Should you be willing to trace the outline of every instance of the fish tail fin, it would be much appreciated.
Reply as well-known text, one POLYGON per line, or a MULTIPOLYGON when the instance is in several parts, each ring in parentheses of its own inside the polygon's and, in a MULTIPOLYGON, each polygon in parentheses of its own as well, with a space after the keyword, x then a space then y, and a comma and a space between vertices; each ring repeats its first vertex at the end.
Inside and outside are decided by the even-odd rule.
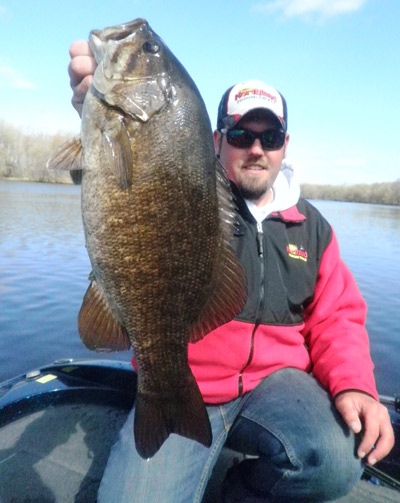
POLYGON ((141 457, 145 459, 151 458, 159 449, 171 433, 175 433, 190 439, 195 440, 209 448, 212 441, 212 432, 206 408, 194 377, 191 375, 188 387, 180 387, 174 395, 167 398, 145 394, 138 392, 136 396, 135 409, 134 431, 136 448, 141 457))

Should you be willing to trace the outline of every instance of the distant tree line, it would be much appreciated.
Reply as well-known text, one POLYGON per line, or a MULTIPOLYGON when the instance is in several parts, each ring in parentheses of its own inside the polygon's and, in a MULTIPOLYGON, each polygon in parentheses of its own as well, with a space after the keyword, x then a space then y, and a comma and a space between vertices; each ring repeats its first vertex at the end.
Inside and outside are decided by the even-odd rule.
POLYGON ((72 136, 59 134, 51 135, 36 133, 25 133, 1 120, 0 122, 0 178, 9 178, 43 182, 58 183, 71 183, 71 179, 68 172, 64 172, 50 171, 46 169, 46 163, 56 148, 72 136))
MULTIPOLYGON (((26 133, 0 120, 0 178, 8 178, 53 183, 71 183, 69 172, 50 171, 46 169, 46 162, 59 145, 70 139, 71 135, 61 134, 50 135, 35 133, 26 133)), ((303 184, 301 188, 302 196, 308 199, 316 199, 373 203, 393 205, 400 205, 400 179, 391 183, 360 184, 348 186, 344 185, 323 185, 303 184)))
POLYGON ((324 185, 302 184, 301 189, 302 196, 307 199, 314 199, 340 201, 392 205, 400 205, 400 180, 388 183, 361 184, 349 185, 324 185))

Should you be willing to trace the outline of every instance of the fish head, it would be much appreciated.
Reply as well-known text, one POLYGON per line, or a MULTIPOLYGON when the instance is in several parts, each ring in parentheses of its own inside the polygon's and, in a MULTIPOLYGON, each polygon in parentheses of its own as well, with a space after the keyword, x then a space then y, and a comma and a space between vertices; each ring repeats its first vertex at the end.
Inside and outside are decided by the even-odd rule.
POLYGON ((144 19, 137 19, 131 22, 101 30, 92 30, 88 39, 98 65, 94 74, 93 91, 97 96, 109 105, 117 107, 135 119, 146 121, 174 101, 176 92, 171 80, 172 61, 174 57, 162 40, 150 27, 144 19))

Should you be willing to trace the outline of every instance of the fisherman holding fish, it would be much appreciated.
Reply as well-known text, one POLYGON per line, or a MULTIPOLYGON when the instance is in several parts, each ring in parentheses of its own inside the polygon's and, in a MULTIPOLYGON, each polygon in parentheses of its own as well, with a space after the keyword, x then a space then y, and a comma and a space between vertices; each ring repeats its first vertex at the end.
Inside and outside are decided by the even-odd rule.
MULTIPOLYGON (((245 272, 248 298, 233 320, 223 324, 195 343, 189 343, 188 360, 206 406, 212 433, 211 446, 201 437, 198 442, 173 434, 153 450, 150 460, 137 451, 132 433, 134 414, 130 415, 111 454, 99 491, 98 501, 105 503, 200 503, 213 468, 224 445, 253 456, 231 467, 223 484, 223 502, 321 502, 334 499, 348 493, 360 478, 365 463, 374 464, 388 454, 395 442, 387 410, 378 400, 365 325, 366 306, 350 272, 341 260, 337 241, 331 226, 313 206, 303 199, 292 166, 284 161, 289 141, 287 104, 282 94, 262 81, 250 80, 232 86, 223 94, 219 107, 214 142, 216 156, 228 174, 238 211, 236 232, 231 245, 245 272)), ((73 94, 72 104, 80 114, 97 65, 88 42, 79 41, 71 44, 69 72, 73 94)), ((151 52, 160 50, 153 43, 142 48, 151 52)), ((98 90, 91 95, 99 97, 98 90)))

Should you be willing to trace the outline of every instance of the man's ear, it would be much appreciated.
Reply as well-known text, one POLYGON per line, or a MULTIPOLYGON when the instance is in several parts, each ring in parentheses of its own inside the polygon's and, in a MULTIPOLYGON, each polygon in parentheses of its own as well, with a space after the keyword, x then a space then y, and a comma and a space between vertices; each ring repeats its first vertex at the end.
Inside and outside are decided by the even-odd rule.
POLYGON ((283 158, 287 157, 286 156, 286 152, 288 144, 290 139, 290 135, 288 134, 286 134, 286 136, 284 146, 283 158))

